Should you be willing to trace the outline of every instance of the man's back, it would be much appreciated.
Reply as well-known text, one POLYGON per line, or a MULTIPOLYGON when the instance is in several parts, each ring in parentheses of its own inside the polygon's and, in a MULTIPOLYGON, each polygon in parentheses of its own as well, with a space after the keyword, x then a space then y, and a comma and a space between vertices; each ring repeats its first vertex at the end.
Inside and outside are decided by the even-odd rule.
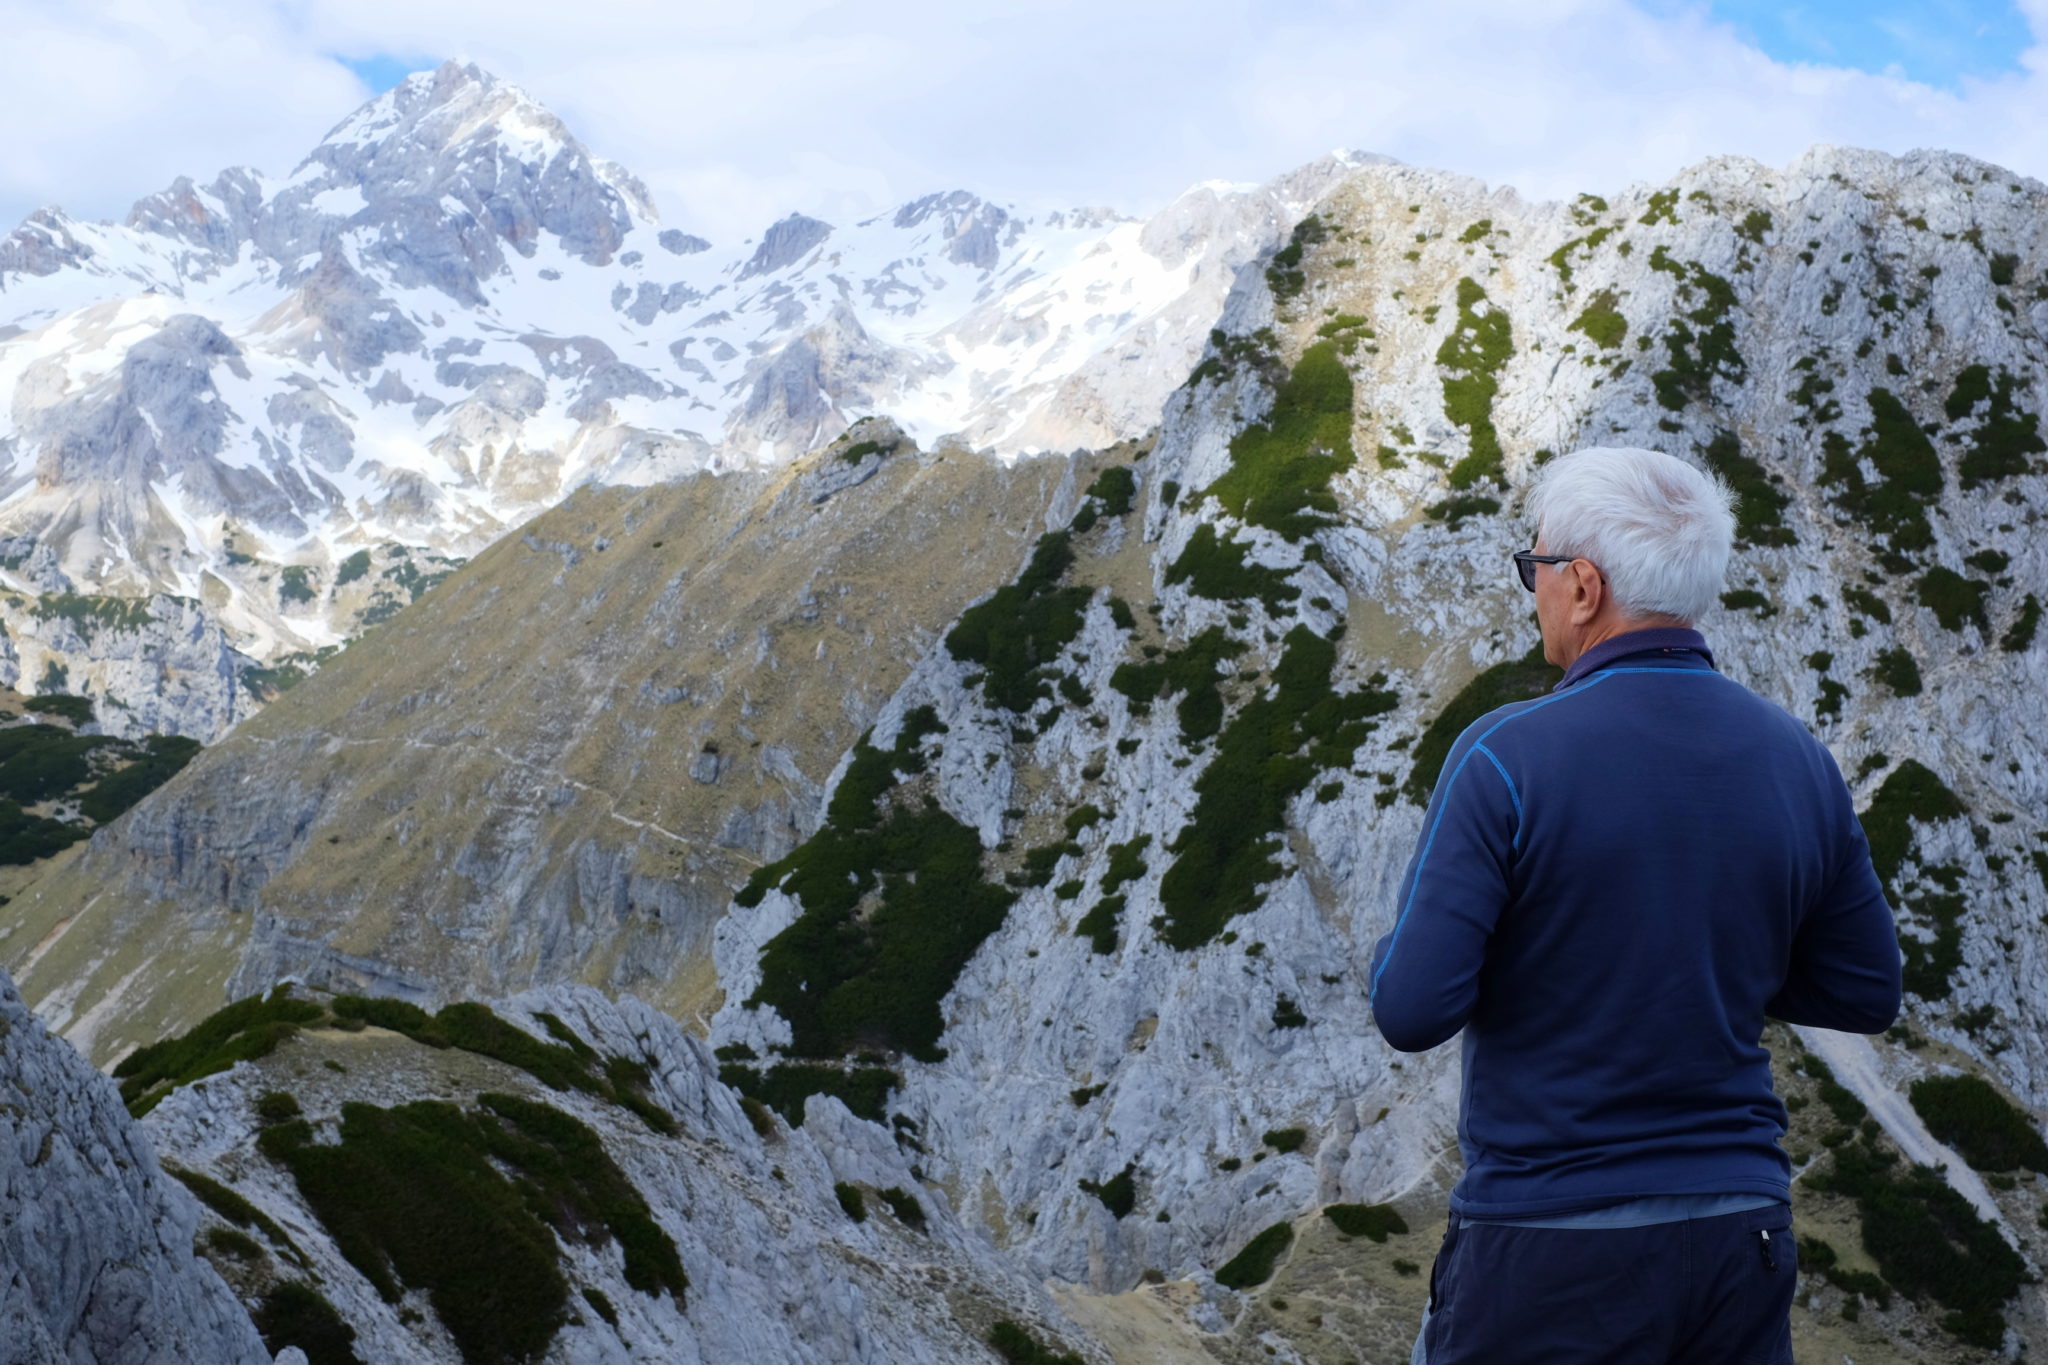
POLYGON ((1510 1217, 1591 1209, 1644 1195, 1746 1193, 1787 1197, 1789 1165, 1776 1143, 1785 1121, 1759 1040, 1765 1016, 1867 1032, 1888 1026, 1899 1007, 1899 959, 1891 919, 1848 795, 1830 755, 1791 716, 1715 672, 1700 652, 1667 649, 1621 655, 1549 697, 1496 710, 1466 731, 1448 757, 1400 898, 1396 927, 1374 954, 1371 991, 1377 1022, 1397 1048, 1421 1051, 1465 1028, 1460 1135, 1467 1171, 1451 1202, 1461 1214, 1510 1217))

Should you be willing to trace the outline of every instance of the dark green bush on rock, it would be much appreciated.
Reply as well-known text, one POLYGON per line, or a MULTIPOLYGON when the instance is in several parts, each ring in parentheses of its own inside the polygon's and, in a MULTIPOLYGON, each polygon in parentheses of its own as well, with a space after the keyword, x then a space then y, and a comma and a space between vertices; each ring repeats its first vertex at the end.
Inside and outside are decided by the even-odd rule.
POLYGON ((1084 1365, 1082 1357, 1073 1353, 1057 1353, 1042 1344, 1020 1325, 1007 1319, 993 1323, 986 1340, 1006 1365, 1084 1365))
POLYGON ((310 1365, 363 1365, 354 1349, 356 1334, 324 1296, 304 1281, 289 1280, 273 1285, 251 1317, 268 1350, 275 1354, 292 1345, 301 1348, 310 1365))
POLYGON ((1231 441, 1231 467, 1204 491, 1246 524, 1265 526, 1294 541, 1332 523, 1338 505, 1328 486, 1331 478, 1356 462, 1351 442, 1353 384, 1333 341, 1311 344, 1278 390, 1266 422, 1242 429, 1231 441))
POLYGON ((282 985, 266 996, 249 996, 222 1009, 182 1035, 135 1050, 116 1065, 113 1072, 130 1112, 140 1118, 174 1088, 230 1068, 237 1062, 266 1056, 301 1026, 325 1017, 326 1011, 318 1005, 288 998, 282 985))
POLYGON ((1281 875, 1278 859, 1287 804, 1327 768, 1347 766, 1374 724, 1369 718, 1393 709, 1399 698, 1372 685, 1352 693, 1337 693, 1330 682, 1337 655, 1335 643, 1297 625, 1285 638, 1283 655, 1273 669, 1274 695, 1255 697, 1231 720, 1218 739, 1216 755, 1195 783, 1197 800, 1190 822, 1167 849, 1176 859, 1160 881, 1160 936, 1176 949, 1192 949, 1214 937, 1230 919, 1264 903, 1260 887, 1281 875))
POLYGON ((1099 1182, 1083 1179, 1078 1182, 1080 1190, 1096 1197, 1115 1219, 1121 1220, 1133 1211, 1136 1199, 1135 1178, 1136 1162, 1132 1162, 1107 1181, 1099 1182))
POLYGON ((1911 848, 1914 822, 1927 823, 1960 817, 1966 813, 1961 801, 1933 772, 1915 760, 1906 759, 1888 775, 1861 817, 1875 870, 1887 888, 1891 888, 1911 848))
POLYGON ((1283 604, 1299 599, 1300 589, 1287 582, 1293 570, 1266 567, 1248 561, 1249 543, 1220 537, 1215 527, 1206 522, 1197 527, 1182 552, 1168 568, 1163 578, 1169 586, 1187 582, 1195 595, 1226 602, 1261 600, 1269 611, 1277 612, 1283 604))
POLYGON ((2028 1115, 2005 1099, 1992 1085, 1975 1075, 1926 1078, 1913 1082, 1908 1092, 1912 1105, 1936 1138, 1957 1150, 1975 1170, 2004 1173, 2021 1167, 2038 1172, 2048 1172, 2048 1146, 2028 1115))
POLYGON ((1294 1233, 1290 1223, 1282 1222, 1269 1227, 1257 1235, 1234 1257, 1215 1272, 1215 1282, 1228 1288, 1243 1291, 1264 1283, 1270 1278, 1279 1258, 1291 1245, 1294 1233))
POLYGON ((1914 1166, 1901 1173, 1897 1153, 1880 1150, 1861 1140, 1836 1146, 1831 1171, 1807 1178, 1817 1188, 1855 1199, 1860 1217, 1863 1245, 1892 1287, 1917 1302, 1932 1298, 1950 1311, 1942 1318, 1943 1329, 1968 1344, 1995 1350, 2006 1330, 2001 1307, 2019 1290, 2026 1265, 1992 1224, 1980 1218, 1970 1204, 1932 1168, 1914 1166))
POLYGON ((1389 1234, 1407 1234, 1410 1228, 1400 1214, 1390 1205, 1335 1204, 1324 1207, 1323 1213, 1341 1233, 1347 1236, 1363 1236, 1377 1243, 1385 1242, 1389 1234))
POLYGON ((1091 592, 1088 588, 1059 586, 1075 560, 1067 531, 1042 535, 1024 572, 1013 582, 997 590, 991 597, 963 612, 945 640, 950 653, 958 662, 984 664, 983 691, 988 703, 1021 715, 1052 692, 1043 671, 1078 634, 1091 592))
POLYGON ((1154 699, 1179 694, 1178 718, 1183 738, 1192 741, 1212 736, 1221 728, 1224 706, 1218 684, 1224 675, 1224 663, 1243 654, 1247 646, 1229 637, 1220 627, 1210 626, 1184 645, 1148 662, 1121 662, 1112 674, 1111 685, 1129 700, 1133 710, 1141 714, 1148 712, 1154 699))
POLYGON ((597 1246, 616 1239, 624 1253, 627 1282, 644 1293, 668 1292, 681 1307, 687 1283, 672 1243, 653 1221, 643 1201, 586 1126, 555 1109, 509 1095, 483 1095, 481 1112, 429 1100, 388 1109, 357 1103, 344 1105, 338 1144, 315 1144, 309 1123, 297 1119, 265 1130, 258 1148, 285 1167, 341 1252, 388 1301, 398 1301, 405 1288, 421 1289, 471 1365, 522 1362, 542 1354, 566 1319, 567 1284, 559 1271, 556 1236, 597 1246))

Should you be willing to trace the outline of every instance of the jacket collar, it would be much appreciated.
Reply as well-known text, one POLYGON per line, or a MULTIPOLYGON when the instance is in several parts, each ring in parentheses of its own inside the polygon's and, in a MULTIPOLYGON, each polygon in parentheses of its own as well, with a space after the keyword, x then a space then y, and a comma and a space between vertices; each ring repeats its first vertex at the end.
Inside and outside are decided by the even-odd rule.
POLYGON ((1713 656, 1703 635, 1694 629, 1677 627, 1659 627, 1630 631, 1610 638, 1587 650, 1576 659, 1552 691, 1560 691, 1577 683, 1596 671, 1626 658, 1646 654, 1669 657, 1691 654, 1699 656, 1710 669, 1714 666, 1713 656))

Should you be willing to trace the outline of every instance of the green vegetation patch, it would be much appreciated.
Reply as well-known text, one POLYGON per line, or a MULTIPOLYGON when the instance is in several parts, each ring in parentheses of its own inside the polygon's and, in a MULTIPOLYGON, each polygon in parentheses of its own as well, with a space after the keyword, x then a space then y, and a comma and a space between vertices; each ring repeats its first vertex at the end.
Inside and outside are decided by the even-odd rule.
POLYGON ((1231 467, 1204 491, 1217 498, 1225 510, 1249 524, 1264 526, 1296 541, 1333 522, 1339 505, 1329 489, 1330 479, 1356 463, 1351 441, 1353 384, 1333 341, 1311 344, 1277 391, 1267 421, 1246 427, 1231 440, 1231 467))
POLYGON ((1670 411, 1680 411, 1692 402, 1707 400, 1716 377, 1738 384, 1746 376, 1746 365, 1735 343, 1736 293, 1731 283, 1695 262, 1677 261, 1660 245, 1651 253, 1651 268, 1676 277, 1675 294, 1680 304, 1697 303, 1669 325, 1664 335, 1668 367, 1653 374, 1652 383, 1659 405, 1670 411))
POLYGON ((1079 633, 1091 590, 1083 587, 1062 587, 1062 580, 1075 561, 1068 531, 1054 531, 1039 538, 1029 564, 1017 579, 963 613, 945 639, 950 654, 960 662, 984 665, 983 694, 990 704, 1022 715, 1038 700, 1052 696, 1047 667, 1079 633))
POLYGON ((141 741, 135 761, 103 777, 80 797, 80 812, 100 824, 109 823, 178 773, 201 749, 199 742, 184 736, 153 734, 141 741))
POLYGON ((2013 653, 2024 652, 2032 643, 2042 616, 2042 605, 2034 593, 2027 593, 2013 624, 2001 637, 2000 646, 2003 651, 2013 653))
POLYGON ((1892 1287, 1917 1302, 1932 1299, 1951 1311, 1942 1318, 1942 1328, 1963 1342, 1987 1349, 1997 1349, 2004 1337, 2003 1305, 2016 1294, 2025 1277, 2025 1264, 1993 1224, 1982 1219, 1936 1170, 1915 1165, 1901 1174, 1898 1154, 1857 1141, 1835 1147, 1832 1171, 1808 1178, 1816 1188, 1854 1198, 1860 1215, 1862 1243, 1892 1287))
POLYGON ((1121 1220, 1133 1211, 1136 1199, 1135 1176, 1135 1162, 1131 1162, 1116 1175, 1107 1181, 1099 1182, 1083 1179, 1078 1182, 1081 1190, 1096 1197, 1115 1219, 1121 1220))
POLYGON ((1180 694, 1177 712, 1181 733, 1190 742, 1216 734, 1221 727, 1225 704, 1219 687, 1225 662, 1243 654, 1247 646, 1229 637, 1220 627, 1210 626, 1183 645, 1147 662, 1121 662, 1111 675, 1111 686, 1124 695, 1138 715, 1148 713, 1155 699, 1180 694))
POLYGON ((1481 672, 1438 714, 1415 744, 1413 764, 1403 789, 1416 805, 1426 805, 1437 782, 1444 762, 1460 734, 1479 718, 1504 705, 1548 694, 1561 674, 1543 660, 1540 643, 1521 659, 1499 663, 1481 672))
POLYGON ((344 586, 366 576, 371 564, 371 554, 367 548, 356 551, 342 560, 337 569, 334 582, 336 587, 344 586))
POLYGON ((1849 1272, 1840 1267, 1838 1254, 1830 1244, 1821 1239, 1800 1235, 1797 1239, 1799 1267, 1802 1271, 1821 1274, 1833 1286, 1869 1299, 1882 1310, 1891 1307, 1891 1290, 1881 1277, 1869 1272, 1849 1272))
POLYGON ((234 1226, 259 1230, 275 1246, 301 1265, 308 1263, 303 1254, 279 1225, 237 1192, 205 1175, 165 1162, 163 1168, 187 1186, 203 1205, 234 1226))
POLYGON ((987 1342, 1007 1365, 1085 1365, 1082 1356, 1069 1352, 1057 1352, 1041 1343, 1022 1326, 1005 1318, 992 1324, 987 1336, 987 1342))
POLYGON ((1217 601, 1238 602, 1255 599, 1262 601, 1269 611, 1278 611, 1283 604, 1299 598, 1301 590, 1288 582, 1292 570, 1271 568, 1248 562, 1249 544, 1240 540, 1220 538, 1214 525, 1206 522, 1197 527, 1181 554, 1167 570, 1164 579, 1168 586, 1187 582, 1193 593, 1217 601))
POLYGON ((1498 391, 1498 375, 1513 352, 1511 325, 1507 313, 1490 303, 1482 286, 1467 276, 1457 283, 1457 323, 1440 346, 1435 359, 1445 372, 1441 380, 1445 415, 1469 434, 1469 453, 1452 466, 1447 478, 1453 489, 1468 489, 1483 480, 1504 484, 1504 457, 1492 419, 1492 405, 1498 391))
POLYGON ((68 823, 51 818, 34 816, 24 811, 19 803, 9 798, 0 798, 0 865, 28 865, 89 837, 93 831, 83 823, 68 823))
POLYGON ((1346 766, 1375 723, 1370 718, 1394 709, 1399 699, 1377 674, 1362 690, 1340 694, 1330 685, 1337 652, 1335 643, 1298 625, 1287 634, 1281 658, 1273 670, 1273 692, 1249 701, 1218 737, 1216 755, 1194 785, 1198 797, 1190 822, 1167 849, 1176 858, 1160 882, 1160 937, 1177 949, 1192 949, 1214 937, 1231 917, 1256 909, 1264 900, 1260 888, 1278 877, 1287 803, 1328 767, 1346 766))
POLYGON ((1121 518, 1131 510, 1136 492, 1136 477, 1129 465, 1115 465, 1104 470, 1091 484, 1084 495, 1100 502, 1102 515, 1121 518))
POLYGON ((1279 1258, 1291 1246, 1294 1234, 1290 1223, 1282 1222, 1269 1227, 1257 1235, 1234 1257, 1215 1272, 1215 1282, 1231 1289, 1244 1291, 1266 1282, 1271 1276, 1279 1258))
POLYGON ((1016 894, 983 878, 977 833, 934 805, 912 810, 882 802, 903 775, 915 775, 926 765, 918 746, 923 736, 944 729, 929 706, 907 714, 891 751, 876 750, 863 737, 817 833, 781 860, 758 869, 735 899, 743 909, 757 905, 769 889, 780 889, 804 907, 798 918, 763 947, 761 984, 747 1004, 773 1006, 791 1026, 795 1054, 812 1058, 838 1057, 864 1048, 894 1048, 933 1061, 944 1024, 939 1005, 971 954, 1001 923, 1016 894), (877 891, 879 903, 863 905, 877 891))
POLYGON ((281 603, 288 604, 311 602, 317 594, 310 581, 311 569, 307 566, 294 565, 285 567, 281 570, 279 593, 281 603))
POLYGON ((1498 500, 1489 496, 1473 494, 1461 494, 1440 501, 1425 509, 1425 515, 1432 520, 1442 521, 1453 531, 1459 529, 1465 521, 1474 517, 1495 515, 1501 508, 1498 500))
POLYGON ((428 1046, 455 1048, 486 1056, 527 1072, 552 1090, 580 1091, 608 1101, 638 1116, 651 1130, 667 1135, 677 1131, 674 1119, 645 1095, 651 1079, 644 1062, 622 1057, 604 1058, 552 1016, 541 1017, 544 1029, 567 1042, 546 1042, 505 1020, 478 1002, 457 1002, 430 1016, 418 1007, 398 1000, 342 995, 331 1001, 336 1020, 357 1020, 403 1034, 428 1046))
POLYGON ((299 1119, 265 1130, 258 1147, 288 1170, 341 1253, 392 1303, 408 1288, 422 1290, 463 1354, 474 1365, 531 1360, 545 1351, 567 1318, 567 1284, 559 1270, 557 1237, 599 1247, 615 1240, 624 1255, 626 1281, 644 1294, 669 1293, 680 1309, 688 1283, 674 1246, 589 1127, 551 1107, 509 1095, 485 1093, 476 1112, 434 1100, 385 1109, 357 1102, 343 1105, 338 1144, 315 1144, 310 1123, 299 1119))
POLYGON ((79 736, 66 727, 45 724, 28 724, 0 728, 0 795, 27 805, 69 793, 89 780, 93 769, 92 756, 102 749, 119 750, 133 748, 109 736, 79 736))
POLYGON ((1355 1237, 1363 1236, 1377 1243, 1384 1243, 1389 1234, 1406 1234, 1411 1230, 1403 1218, 1391 1205, 1333 1204, 1325 1207, 1322 1212, 1343 1235, 1355 1237))
POLYGON ((1834 490, 1837 503, 1898 552, 1924 551, 1934 539, 1925 508, 1941 496, 1944 481, 1939 458, 1930 440, 1900 400, 1886 388, 1872 388, 1867 399, 1872 421, 1863 446, 1854 452, 1840 433, 1830 432, 1823 438, 1823 461, 1818 483, 1834 490), (1865 461, 1875 470, 1875 480, 1866 480, 1861 469, 1865 461))
MULTIPOLYGON (((1582 250, 1588 256, 1618 230, 1613 225, 1596 227, 1585 237, 1568 240, 1547 258, 1548 263, 1559 272, 1560 281, 1569 289, 1573 287, 1572 282, 1573 271, 1571 257, 1573 252, 1582 250)), ((1592 221, 1591 217, 1579 218, 1582 227, 1592 221)))
POLYGON ((1900 646, 1880 652, 1875 658, 1870 675, 1898 697, 1903 698, 1918 695, 1922 689, 1922 681, 1917 662, 1906 648, 1900 646))
POLYGON ((363 1365, 354 1349, 356 1333, 326 1298, 305 1281, 285 1280, 270 1288, 251 1317, 268 1350, 274 1354, 297 1345, 305 1354, 310 1365, 363 1365))
POLYGON ((1914 759, 1905 759, 1887 777, 1860 818, 1875 869, 1883 885, 1891 888, 1912 846, 1914 823, 1931 823, 1963 816, 1967 811, 1958 797, 1930 770, 1914 759))
POLYGON ((1094 952, 1099 955, 1114 954, 1119 942, 1118 924, 1126 903, 1126 897, 1121 894, 1103 896, 1092 909, 1077 922, 1075 932, 1077 936, 1089 938, 1094 952))
POLYGON ((155 622, 145 599, 62 593, 39 596, 30 614, 39 621, 61 619, 69 621, 81 634, 89 636, 98 629, 139 630, 155 622))
POLYGON ((2031 466, 2030 456, 2048 452, 2048 445, 2040 433, 2038 415, 2020 409, 2016 403, 2017 378, 2001 368, 1994 379, 1987 365, 1970 365, 1961 372, 1943 408, 1950 421, 1962 421, 1982 406, 1983 412, 1957 467, 1961 483, 1965 490, 2027 472, 2031 466))
POLYGON ((1937 1139, 1954 1148, 1975 1170, 2001 1173, 2021 1168, 2048 1173, 2048 1147, 2029 1116, 2004 1098, 1990 1083, 1975 1075, 1917 1079, 1908 1090, 1913 1107, 1937 1139))
POLYGON ((1300 295, 1306 287, 1306 272, 1301 260, 1306 249, 1327 239, 1328 229, 1319 216, 1312 213, 1303 218, 1292 230, 1288 244, 1275 252, 1267 268, 1266 279, 1277 306, 1287 303, 1300 295))
POLYGON ((1779 490, 1782 481, 1744 451, 1735 432, 1723 429, 1699 452, 1705 464, 1726 482, 1735 494, 1738 538, 1741 543, 1758 546, 1788 546, 1796 543, 1796 534, 1784 524, 1783 513, 1791 501, 1790 495, 1779 490))
POLYGON ((1108 845, 1108 862, 1100 888, 1105 894, 1113 893, 1126 883, 1143 877, 1148 869, 1142 855, 1153 837, 1148 833, 1139 835, 1126 843, 1108 845))
POLYGON ((1616 306, 1616 296, 1612 290, 1601 290, 1592 297, 1587 306, 1569 326, 1568 330, 1580 332, 1600 347, 1610 349, 1618 347, 1627 334, 1627 320, 1616 306))
POLYGON ((23 701, 24 709, 30 712, 51 715, 71 722, 74 726, 89 723, 94 719, 94 706, 90 698, 80 695, 58 693, 31 697, 23 701))
POLYGON ((302 1026, 327 1017, 322 1006, 287 997, 288 986, 279 985, 266 996, 250 996, 221 1009, 184 1034, 135 1050, 114 1067, 113 1073, 130 1113, 140 1118, 177 1087, 230 1068, 237 1062, 266 1056, 302 1026))
POLYGON ((1943 566, 1936 566, 1925 573, 1918 581, 1916 589, 1919 602, 1933 611, 1943 628, 1950 631, 1960 630, 1965 623, 1973 623, 1981 630, 1989 630, 1985 602, 1990 587, 1982 582, 1969 579, 1943 566))
POLYGON ((901 1074, 886 1067, 871 1065, 845 1066, 830 1062, 780 1063, 762 1070, 731 1062, 720 1067, 720 1080, 750 1100, 757 1101, 780 1114, 793 1126, 801 1126, 806 1098, 821 1093, 837 1098, 855 1115, 879 1123, 885 1119, 888 1094, 901 1085, 901 1074))

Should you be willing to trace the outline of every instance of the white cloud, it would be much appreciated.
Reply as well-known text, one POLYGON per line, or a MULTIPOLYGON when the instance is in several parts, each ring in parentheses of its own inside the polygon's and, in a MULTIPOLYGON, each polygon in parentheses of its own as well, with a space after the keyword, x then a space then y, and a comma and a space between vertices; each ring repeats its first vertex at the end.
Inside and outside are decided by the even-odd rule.
MULTIPOLYGON (((203 178, 235 162, 281 173, 365 95, 336 60, 388 53, 468 57, 531 90, 594 148, 644 177, 669 223, 732 242, 793 208, 844 221, 935 189, 963 187, 1034 207, 1093 202, 1146 210, 1199 179, 1263 179, 1339 145, 1381 152, 1550 196, 1662 178, 1708 155, 1738 152, 1780 165, 1818 141, 1903 150, 1940 145, 2048 176, 2048 151, 2035 132, 2048 112, 2048 55, 2031 49, 2020 74, 1943 91, 1898 77, 1770 60, 1694 0, 1212 0, 1039 0, 1035 4, 916 0, 850 5, 804 0, 562 5, 556 0, 0 0, 0 220, 54 200, 85 216, 111 216, 181 172, 203 178)), ((2035 34, 2048 31, 2048 0, 2022 0, 2035 34)))

